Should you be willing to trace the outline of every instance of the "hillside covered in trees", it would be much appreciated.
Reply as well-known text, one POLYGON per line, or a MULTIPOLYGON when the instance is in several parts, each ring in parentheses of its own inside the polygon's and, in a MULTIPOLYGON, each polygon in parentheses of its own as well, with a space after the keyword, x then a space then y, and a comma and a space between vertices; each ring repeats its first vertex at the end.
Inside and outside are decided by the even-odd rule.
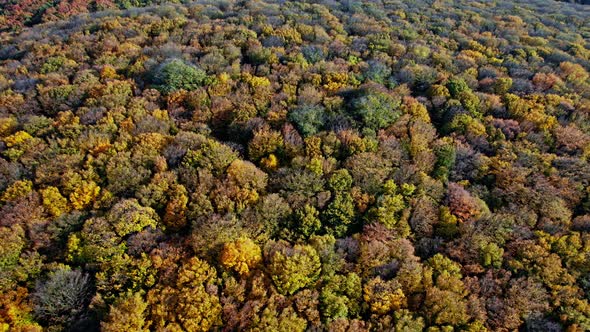
POLYGON ((428 331, 505 331, 582 332, 590 329, 590 6, 555 1, 392 0, 388 1, 199 1, 187 3, 101 0, 21 1, 1 0, 0 9, 0 331, 428 331))

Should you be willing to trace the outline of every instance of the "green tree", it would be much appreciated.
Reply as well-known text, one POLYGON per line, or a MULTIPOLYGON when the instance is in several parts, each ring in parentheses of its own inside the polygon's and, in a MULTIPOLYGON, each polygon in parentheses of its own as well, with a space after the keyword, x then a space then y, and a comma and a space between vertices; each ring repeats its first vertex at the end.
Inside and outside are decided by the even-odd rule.
POLYGON ((125 199, 127 200, 122 200, 113 206, 106 216, 107 221, 112 225, 114 231, 118 236, 123 237, 140 231, 147 227, 156 228, 159 220, 158 214, 151 208, 141 206, 136 199, 125 199))
POLYGON ((183 166, 196 169, 201 168, 205 168, 211 170, 214 175, 218 175, 225 171, 225 170, 232 162, 238 158, 237 153, 229 146, 212 139, 207 139, 205 143, 194 149, 189 149, 185 155, 182 162, 183 166))
POLYGON ((347 233, 350 226, 354 221, 355 215, 354 202, 351 193, 345 192, 343 193, 337 193, 333 199, 322 213, 322 218, 329 233, 333 233, 336 237, 342 237, 347 233))
POLYGON ((352 105, 355 114, 359 116, 362 121, 364 126, 371 129, 376 130, 386 127, 397 120, 401 115, 401 101, 387 94, 380 92, 374 92, 372 93, 368 93, 358 98, 353 100, 352 105))
POLYGON ((299 130, 301 134, 305 137, 315 135, 322 127, 324 123, 325 114, 323 113, 325 112, 324 108, 318 105, 301 105, 292 110, 289 114, 289 120, 294 123, 299 130))
POLYGON ((312 235, 319 231, 321 227, 321 222, 319 218, 319 211, 312 205, 306 204, 303 208, 295 211, 293 223, 293 228, 296 233, 300 235, 304 238, 308 238, 312 235))
POLYGON ((320 259, 316 251, 313 247, 306 245, 296 245, 291 247, 284 242, 280 242, 271 246, 266 255, 270 262, 268 268, 272 279, 279 292, 283 294, 291 295, 300 289, 310 286, 318 279, 321 269, 320 259))
POLYGON ((328 185, 331 190, 335 192, 344 192, 349 191, 352 185, 353 181, 352 177, 346 169, 339 169, 333 173, 330 177, 328 181, 328 185))
POLYGON ((355 317, 360 314, 362 297, 362 289, 361 278, 355 273, 350 273, 346 275, 335 275, 328 278, 324 287, 321 292, 320 299, 320 306, 323 318, 328 322, 332 320, 340 318, 355 317))
MULTIPOLYGON (((408 217, 402 213, 407 207, 404 196, 402 194, 398 194, 397 186, 393 180, 387 180, 384 185, 384 193, 377 198, 376 206, 371 209, 368 215, 369 221, 376 221, 383 225, 389 229, 394 230, 397 236, 404 238, 409 235, 411 230, 408 221, 408 217)), ((401 188, 411 195, 413 193, 413 189, 406 184, 401 188)))
POLYGON ((433 149, 437 158, 435 165, 433 174, 435 178, 445 181, 448 179, 448 175, 452 170, 456 161, 456 151, 455 147, 452 143, 447 141, 448 142, 442 142, 433 149))
POLYGON ((451 95, 451 97, 456 98, 463 92, 471 92, 471 90, 464 79, 460 78, 452 78, 447 82, 446 86, 451 95))
POLYGON ((155 85, 156 88, 165 93, 171 93, 181 89, 191 91, 207 84, 207 76, 204 71, 192 65, 186 63, 180 59, 172 59, 156 67, 151 77, 151 83, 155 85))
POLYGON ((2 244, 0 247, 0 291, 7 291, 12 288, 14 288, 19 280, 19 261, 22 253, 26 246, 26 241, 24 229, 19 225, 14 225, 11 227, 0 227, 0 240, 2 244))
POLYGON ((494 242, 485 242, 480 245, 479 249, 480 253, 480 258, 482 265, 486 267, 491 266, 495 268, 500 268, 502 264, 503 259, 504 249, 500 247, 494 242))
POLYGON ((466 297, 467 292, 462 281, 461 267, 459 264, 440 254, 436 254, 426 262, 425 277, 426 288, 424 304, 424 314, 427 318, 430 324, 442 326, 457 326, 465 324, 469 319, 466 297))

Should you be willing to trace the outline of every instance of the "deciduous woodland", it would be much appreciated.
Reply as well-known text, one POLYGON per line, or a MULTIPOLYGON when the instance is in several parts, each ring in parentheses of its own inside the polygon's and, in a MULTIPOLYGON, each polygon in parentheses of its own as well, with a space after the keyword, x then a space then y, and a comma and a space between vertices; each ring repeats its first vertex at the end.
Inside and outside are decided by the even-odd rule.
POLYGON ((0 9, 0 331, 408 331, 505 331, 582 332, 590 329, 590 6, 556 1, 391 0, 387 1, 179 1, 97 0, 25 1, 1 0, 0 9))

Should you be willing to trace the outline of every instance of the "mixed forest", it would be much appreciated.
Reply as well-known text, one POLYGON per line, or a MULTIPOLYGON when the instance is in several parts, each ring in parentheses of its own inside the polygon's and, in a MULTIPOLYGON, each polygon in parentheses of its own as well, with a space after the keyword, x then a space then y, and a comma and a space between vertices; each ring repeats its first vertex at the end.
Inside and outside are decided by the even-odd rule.
POLYGON ((403 331, 407 332, 500 331, 590 332, 590 6, 558 1, 391 0, 387 1, 150 1, 128 0, 0 0, 0 331, 146 331, 403 331))

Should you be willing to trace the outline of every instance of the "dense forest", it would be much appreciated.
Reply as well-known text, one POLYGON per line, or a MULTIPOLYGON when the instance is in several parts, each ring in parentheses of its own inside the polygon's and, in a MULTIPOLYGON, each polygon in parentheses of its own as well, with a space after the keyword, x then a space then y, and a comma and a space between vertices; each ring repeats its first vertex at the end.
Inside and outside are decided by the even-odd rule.
POLYGON ((0 0, 0 331, 418 331, 439 332, 462 331, 590 331, 590 6, 554 1, 391 0, 387 1, 225 1, 203 0, 187 3, 129 0, 0 0))

